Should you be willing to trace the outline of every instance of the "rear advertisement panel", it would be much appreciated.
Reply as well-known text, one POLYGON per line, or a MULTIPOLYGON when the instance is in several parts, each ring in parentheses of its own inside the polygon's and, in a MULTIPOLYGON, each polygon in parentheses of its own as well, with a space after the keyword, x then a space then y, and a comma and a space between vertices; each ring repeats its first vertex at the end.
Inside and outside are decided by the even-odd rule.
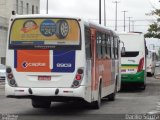
POLYGON ((34 48, 41 49, 53 48, 58 45, 59 46, 68 46, 70 45, 75 46, 80 45, 80 30, 78 21, 74 19, 42 19, 38 18, 40 19, 18 19, 13 22, 11 29, 10 39, 10 43, 9 45, 10 49, 15 48, 34 48))

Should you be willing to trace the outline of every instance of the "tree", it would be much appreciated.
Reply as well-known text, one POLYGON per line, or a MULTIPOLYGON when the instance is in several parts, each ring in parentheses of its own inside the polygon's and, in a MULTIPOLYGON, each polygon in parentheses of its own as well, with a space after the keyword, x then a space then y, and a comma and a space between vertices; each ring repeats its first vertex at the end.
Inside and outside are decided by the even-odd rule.
MULTIPOLYGON (((158 23, 160 21, 157 21, 155 22, 149 26, 148 31, 145 35, 145 37, 151 38, 151 37, 155 38, 159 38, 160 40, 160 33, 158 32, 160 29, 158 23)), ((159 19, 160 15, 160 9, 156 9, 154 10, 149 14, 147 15, 154 15, 158 17, 159 19)))

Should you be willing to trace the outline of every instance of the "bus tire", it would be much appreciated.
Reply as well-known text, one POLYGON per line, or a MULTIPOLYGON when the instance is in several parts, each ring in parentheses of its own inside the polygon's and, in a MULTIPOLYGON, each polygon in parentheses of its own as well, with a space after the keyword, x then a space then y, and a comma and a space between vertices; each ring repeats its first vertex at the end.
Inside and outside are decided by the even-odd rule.
POLYGON ((35 108, 50 108, 51 104, 51 101, 44 100, 36 99, 32 99, 32 106, 35 108))
POLYGON ((117 88, 117 81, 116 79, 115 89, 114 87, 114 92, 112 94, 108 95, 108 100, 110 101, 114 101, 116 96, 117 88))
POLYGON ((152 73, 149 73, 148 71, 147 76, 148 77, 152 77, 152 73))
POLYGON ((144 84, 146 83, 142 84, 140 88, 142 89, 140 90, 145 90, 146 88, 146 84, 144 84))
POLYGON ((98 100, 95 101, 91 103, 92 108, 95 109, 99 109, 101 106, 101 82, 99 86, 98 96, 98 100))

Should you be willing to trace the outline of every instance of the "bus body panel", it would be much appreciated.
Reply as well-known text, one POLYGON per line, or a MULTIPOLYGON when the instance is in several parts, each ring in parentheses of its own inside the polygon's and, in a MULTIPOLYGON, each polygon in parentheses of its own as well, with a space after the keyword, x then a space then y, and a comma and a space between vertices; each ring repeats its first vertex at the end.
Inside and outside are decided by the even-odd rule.
POLYGON ((142 34, 136 33, 126 33, 122 34, 119 34, 120 39, 123 41, 126 49, 126 51, 125 55, 121 57, 121 79, 122 83, 145 83, 146 75, 146 52, 144 36, 142 34), (141 61, 143 61, 142 66, 140 71, 138 71, 138 70, 140 66, 141 61))
MULTIPOLYGON (((18 69, 14 68, 12 69, 15 76, 15 78, 17 82, 18 86, 23 87, 71 87, 73 81, 76 73, 77 69, 75 69, 76 68, 85 67, 80 65, 83 64, 84 66, 86 63, 82 56, 84 56, 83 52, 80 52, 76 51, 77 55, 73 58, 80 59, 81 59, 81 64, 80 64, 77 60, 74 64, 77 66, 74 66, 74 68, 71 72, 69 72, 65 70, 67 72, 62 71, 58 72, 52 72, 52 70, 46 69, 47 70, 40 69, 44 71, 39 71, 34 68, 37 66, 32 66, 33 68, 27 70, 25 70, 27 69, 22 67, 26 66, 28 65, 24 65, 23 62, 19 63, 17 63, 18 65, 18 69), (51 76, 51 80, 38 80, 38 76, 51 76)), ((11 66, 15 66, 16 63, 11 59, 7 59, 7 65, 11 66)), ((6 56, 9 56, 13 58, 16 56, 14 56, 14 52, 15 51, 11 50, 7 52, 9 54, 6 56)), ((32 58, 33 56, 32 52, 28 55, 24 54, 24 58, 32 58)), ((40 57, 44 57, 43 55, 39 54, 40 57)), ((20 53, 21 57, 23 56, 20 53)), ((32 61, 28 61, 28 63, 30 62, 32 61)), ((62 70, 64 69, 63 67, 62 70)), ((37 51, 36 49, 35 51, 37 51)), ((40 60, 42 60, 41 58, 40 60)), ((37 63, 39 63, 38 61, 37 63)))
MULTIPOLYGON (((22 98, 26 96, 32 97, 33 96, 60 96, 75 97, 79 97, 89 102, 91 102, 91 85, 90 81, 91 77, 90 77, 91 72, 89 73, 91 66, 87 68, 85 67, 88 66, 88 65, 85 59, 85 46, 82 46, 81 50, 73 50, 61 52, 61 50, 8 50, 7 48, 7 56, 11 56, 9 57, 13 59, 7 59, 5 63, 9 66, 13 66, 12 71, 16 80, 16 82, 18 86, 17 88, 11 87, 8 82, 8 80, 6 80, 6 96, 11 96, 17 98, 22 95, 22 98), (85 74, 82 81, 81 86, 77 89, 71 87, 76 75, 78 68, 83 68, 85 72, 83 73, 85 74), (51 77, 51 80, 46 80, 42 78, 42 80, 38 80, 39 75, 40 77, 47 76, 51 77), (55 91, 58 87, 59 91, 59 95, 55 95, 55 91), (33 93, 34 94, 29 94, 29 88, 31 88, 33 93), (87 77, 86 74, 90 74, 87 77), (67 63, 72 63, 72 64, 67 65, 69 64, 67 63), (47 89, 48 91, 50 93, 47 93, 47 89), (49 61, 52 59, 52 62, 49 61), (70 59, 69 61, 67 60, 70 59), (67 64, 62 64, 65 63, 67 64), (57 65, 56 67, 54 66, 57 65), (68 65, 69 67, 66 66, 68 65)), ((80 26, 83 30, 84 23, 79 22, 80 26)), ((81 35, 84 36, 84 32, 82 30, 81 35)), ((84 44, 84 41, 82 41, 82 44, 84 44)))

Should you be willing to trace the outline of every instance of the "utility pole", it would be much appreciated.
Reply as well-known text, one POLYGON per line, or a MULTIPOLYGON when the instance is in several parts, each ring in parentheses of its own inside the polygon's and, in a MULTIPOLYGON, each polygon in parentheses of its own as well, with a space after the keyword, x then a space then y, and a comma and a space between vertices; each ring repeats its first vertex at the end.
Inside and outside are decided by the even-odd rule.
POLYGON ((105 0, 104 1, 104 26, 106 26, 106 4, 105 0))
POLYGON ((101 24, 101 0, 99 0, 99 24, 101 24))
POLYGON ((115 13, 115 31, 117 31, 117 4, 121 2, 116 1, 112 2, 116 4, 115 13))
POLYGON ((135 21, 133 19, 132 21, 132 30, 134 33, 134 25, 135 21))
POLYGON ((48 14, 48 0, 47 0, 46 7, 46 14, 48 14))
POLYGON ((126 10, 122 11, 123 12, 124 12, 124 33, 125 31, 125 26, 126 28, 125 23, 125 13, 129 11, 125 11, 126 10))
POLYGON ((128 17, 129 21, 129 33, 130 31, 130 19, 133 17, 128 17))

